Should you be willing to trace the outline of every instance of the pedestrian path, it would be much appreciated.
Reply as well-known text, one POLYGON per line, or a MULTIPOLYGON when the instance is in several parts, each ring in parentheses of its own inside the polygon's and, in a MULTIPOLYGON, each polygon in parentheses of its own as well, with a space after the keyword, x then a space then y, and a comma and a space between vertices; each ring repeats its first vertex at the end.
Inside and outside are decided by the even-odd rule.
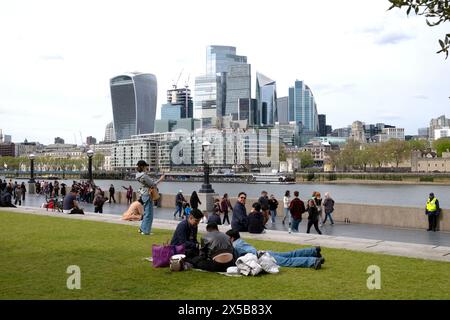
MULTIPOLYGON (((242 237, 246 239, 264 240, 269 241, 292 243, 302 245, 320 246, 324 247, 344 249, 372 253, 376 253, 440 261, 450 262, 450 246, 409 243, 402 242, 341 236, 308 234, 304 233, 289 233, 279 230, 272 230, 268 229, 264 234, 254 234, 242 233, 242 237)), ((119 215, 115 214, 99 214, 88 212, 84 215, 72 215, 54 212, 39 208, 28 207, 24 207, 18 208, 0 208, 4 211, 15 212, 19 214, 27 213, 39 215, 61 217, 61 218, 94 221, 139 226, 141 222, 131 222, 121 220, 119 215)), ((152 227, 161 229, 174 230, 179 222, 178 220, 173 220, 155 218, 152 227)), ((199 232, 206 232, 206 224, 199 224, 199 232)), ((231 227, 227 225, 218 227, 224 232, 231 227)))
MULTIPOLYGON (((397 228, 377 225, 361 224, 347 224, 338 222, 334 225, 326 224, 321 228, 322 234, 335 237, 347 237, 399 242, 437 246, 446 246, 450 247, 450 232, 428 232, 425 230, 397 228)), ((122 215, 129 206, 125 204, 105 203, 103 207, 104 214, 122 215)), ((154 207, 154 218, 165 220, 174 220, 173 214, 176 209, 166 208, 158 208, 154 207)), ((40 207, 45 200, 45 196, 31 195, 27 195, 26 201, 24 202, 24 206, 31 207, 40 207)), ((282 217, 277 217, 275 225, 270 222, 266 225, 269 230, 288 232, 288 224, 282 224, 282 217)), ((81 205, 87 212, 94 212, 94 205, 82 202, 81 205)), ((299 226, 300 233, 306 233, 306 224, 307 220, 305 218, 299 226)), ((312 227, 311 234, 315 235, 315 231, 312 227)))

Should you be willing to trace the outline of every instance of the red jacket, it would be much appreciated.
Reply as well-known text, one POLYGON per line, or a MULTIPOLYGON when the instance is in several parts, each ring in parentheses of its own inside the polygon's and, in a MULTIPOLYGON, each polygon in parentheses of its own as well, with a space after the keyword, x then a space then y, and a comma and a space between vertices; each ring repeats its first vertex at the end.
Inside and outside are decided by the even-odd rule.
POLYGON ((291 202, 289 207, 290 211, 291 214, 294 219, 301 219, 302 216, 301 215, 306 211, 305 208, 304 202, 298 198, 294 198, 291 202))

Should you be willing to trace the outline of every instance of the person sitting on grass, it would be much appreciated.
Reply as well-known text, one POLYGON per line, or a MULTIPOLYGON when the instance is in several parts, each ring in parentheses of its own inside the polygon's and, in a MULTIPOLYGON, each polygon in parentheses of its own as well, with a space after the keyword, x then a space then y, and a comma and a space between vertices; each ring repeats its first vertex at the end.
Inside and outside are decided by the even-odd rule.
POLYGON ((234 254, 233 256, 234 251, 233 246, 228 236, 218 230, 218 226, 215 222, 207 223, 206 231, 207 229, 207 234, 202 237, 201 242, 200 255, 187 259, 186 261, 192 264, 194 268, 200 269, 212 272, 225 272, 227 268, 235 265, 234 254))
POLYGON ((170 245, 185 245, 185 253, 187 258, 192 257, 199 255, 199 244, 197 240, 198 225, 203 217, 203 213, 198 209, 193 209, 190 214, 188 218, 180 222, 177 227, 174 233, 170 245))
POLYGON ((259 202, 255 202, 252 206, 252 208, 253 208, 251 212, 248 216, 248 232, 257 234, 264 233, 265 231, 265 226, 264 228, 265 223, 265 219, 263 214, 261 211, 261 205, 259 202))
POLYGON ((262 251, 258 251, 252 246, 239 237, 240 235, 238 231, 231 229, 226 232, 226 236, 229 236, 234 248, 235 259, 248 253, 251 253, 260 256, 265 252, 269 253, 276 261, 279 266, 286 267, 296 267, 320 269, 325 260, 322 256, 320 247, 300 249, 287 252, 262 251))
POLYGON ((127 211, 123 213, 121 220, 134 221, 139 221, 143 219, 144 210, 143 203, 142 199, 140 197, 138 200, 133 202, 130 206, 127 211))

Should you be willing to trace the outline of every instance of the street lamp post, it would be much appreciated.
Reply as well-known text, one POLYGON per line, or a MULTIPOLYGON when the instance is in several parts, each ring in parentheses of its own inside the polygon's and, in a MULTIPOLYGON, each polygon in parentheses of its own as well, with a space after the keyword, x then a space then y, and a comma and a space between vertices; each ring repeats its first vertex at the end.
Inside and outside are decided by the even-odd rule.
POLYGON ((94 151, 90 149, 90 150, 87 151, 88 161, 88 177, 90 183, 91 181, 91 184, 93 180, 92 173, 92 160, 94 153, 94 151))
POLYGON ((209 149, 211 144, 209 141, 205 141, 202 145, 203 158, 204 176, 204 182, 199 192, 202 193, 214 193, 214 191, 209 181, 209 166, 208 162, 209 158, 209 149))
POLYGON ((29 155, 30 163, 30 179, 28 182, 28 193, 33 194, 35 193, 35 182, 36 184, 34 177, 34 162, 35 156, 33 153, 29 155))

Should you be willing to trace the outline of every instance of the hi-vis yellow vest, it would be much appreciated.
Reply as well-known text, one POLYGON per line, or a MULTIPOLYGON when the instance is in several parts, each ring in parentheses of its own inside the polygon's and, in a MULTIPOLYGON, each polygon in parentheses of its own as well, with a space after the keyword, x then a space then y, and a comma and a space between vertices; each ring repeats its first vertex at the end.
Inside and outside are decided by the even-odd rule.
POLYGON ((437 209, 436 202, 437 198, 433 198, 433 200, 428 199, 427 202, 426 207, 427 211, 432 212, 436 211, 437 209))

